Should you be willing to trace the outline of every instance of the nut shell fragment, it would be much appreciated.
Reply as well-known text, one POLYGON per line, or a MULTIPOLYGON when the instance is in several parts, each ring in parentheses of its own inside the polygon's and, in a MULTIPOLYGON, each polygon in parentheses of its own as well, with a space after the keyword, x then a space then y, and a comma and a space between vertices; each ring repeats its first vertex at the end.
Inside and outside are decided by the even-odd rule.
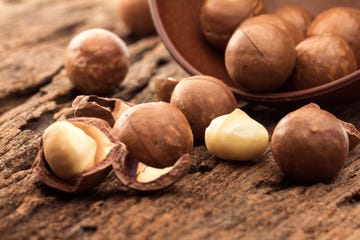
POLYGON ((111 165, 114 159, 120 159, 125 158, 127 153, 126 146, 117 139, 113 137, 110 126, 103 120, 95 118, 73 118, 66 120, 72 123, 81 123, 95 126, 103 132, 110 141, 114 144, 112 148, 105 157, 105 158, 99 161, 79 175, 69 180, 64 180, 57 177, 51 170, 45 158, 43 148, 43 139, 40 143, 40 148, 33 165, 33 171, 37 179, 50 187, 68 193, 83 192, 99 184, 108 174, 111 170, 111 165))
POLYGON ((150 191, 159 190, 167 187, 173 184, 182 178, 189 171, 191 163, 191 159, 190 154, 184 154, 178 159, 168 172, 160 174, 159 176, 150 181, 144 182, 138 180, 137 175, 138 169, 140 162, 129 155, 125 158, 121 158, 113 162, 113 168, 115 173, 121 182, 126 186, 132 189, 143 191, 150 191))

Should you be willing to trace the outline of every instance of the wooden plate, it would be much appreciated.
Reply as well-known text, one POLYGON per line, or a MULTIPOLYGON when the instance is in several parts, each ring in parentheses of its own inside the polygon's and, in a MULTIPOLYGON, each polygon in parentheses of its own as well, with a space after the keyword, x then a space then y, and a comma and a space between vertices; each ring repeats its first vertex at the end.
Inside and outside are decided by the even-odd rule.
MULTIPOLYGON (((172 56, 185 70, 194 75, 198 74, 202 74, 214 76, 222 80, 229 85, 239 98, 246 101, 269 105, 270 104, 296 105, 310 102, 327 103, 347 102, 356 99, 360 92, 360 69, 354 73, 330 83, 309 89, 297 91, 272 93, 251 93, 235 87, 231 85, 231 81, 225 67, 223 54, 216 50, 206 42, 201 32, 199 22, 199 13, 204 0, 149 0, 150 7, 155 25, 160 36, 163 42, 172 56)), ((310 1, 298 0, 265 0, 266 11, 270 12, 282 6, 289 5, 301 6, 315 14, 332 7, 339 6, 346 6, 360 8, 360 0, 314 0, 310 1)))

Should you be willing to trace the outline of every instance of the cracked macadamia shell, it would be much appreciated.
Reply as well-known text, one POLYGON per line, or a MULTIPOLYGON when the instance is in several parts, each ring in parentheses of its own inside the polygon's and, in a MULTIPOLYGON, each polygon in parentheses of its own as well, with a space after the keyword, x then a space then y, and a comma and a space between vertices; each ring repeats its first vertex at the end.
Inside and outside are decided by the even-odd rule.
POLYGON ((205 130, 206 128, 215 117, 230 113, 238 106, 235 98, 229 87, 220 80, 210 76, 198 75, 181 80, 176 86, 173 91, 170 102, 172 104, 179 108, 185 115, 191 127, 194 136, 194 140, 200 142, 204 142, 205 130))
POLYGON ((297 59, 291 82, 292 86, 298 90, 310 88, 331 82, 341 78, 357 70, 357 65, 355 56, 351 48, 346 41, 333 35, 325 35, 323 36, 314 36, 306 39, 296 46, 297 59))
POLYGON ((338 175, 348 157, 349 147, 349 142, 347 134, 341 123, 335 116, 328 112, 310 105, 301 108, 285 116, 277 125, 274 130, 271 141, 272 153, 276 163, 284 175, 298 182, 305 183, 311 183, 330 180, 338 175))
POLYGON ((261 13, 264 11, 264 4, 262 0, 244 0, 240 1, 228 0, 206 0, 203 5, 200 12, 200 23, 202 31, 206 39, 214 46, 219 49, 224 50, 232 34, 239 25, 243 21, 248 18, 261 13))
MULTIPOLYGON (((65 121, 76 126, 86 126, 86 128, 96 128, 95 132, 100 131, 102 133, 96 133, 100 138, 104 138, 104 142, 97 140, 96 148, 100 148, 107 147, 104 152, 106 155, 99 154, 98 156, 103 156, 82 172, 70 179, 62 179, 55 174, 49 165, 44 152, 44 148, 45 134, 41 139, 39 151, 33 165, 33 171, 37 179, 50 187, 64 192, 71 193, 82 192, 88 190, 102 182, 111 170, 111 164, 114 159, 118 159, 119 161, 123 158, 125 158, 127 153, 126 146, 117 139, 113 137, 110 126, 103 120, 95 118, 85 118, 82 117, 78 118, 72 118, 65 121)), ((70 141, 80 145, 76 146, 70 146, 70 148, 76 148, 81 147, 83 143, 79 142, 77 138, 70 141)), ((54 149, 58 148, 57 152, 64 147, 63 143, 54 141, 59 145, 54 145, 54 149)), ((62 168, 60 162, 60 167, 55 165, 58 172, 62 168)), ((89 136, 93 137, 94 129, 91 129, 93 133, 89 136)), ((82 161, 81 156, 77 161, 82 161)), ((66 171, 66 167, 63 167, 63 171, 66 171)), ((57 159, 58 161, 62 161, 64 159, 57 159)), ((90 152, 93 149, 89 149, 90 152)), ((88 134, 87 131, 84 132, 88 134)))
POLYGON ((243 26, 236 30, 229 42, 225 52, 225 62, 226 68, 233 82, 240 87, 252 92, 266 92, 273 91, 281 87, 287 80, 291 74, 295 65, 296 57, 295 46, 293 42, 289 37, 287 33, 275 26, 270 24, 259 23, 243 26))
POLYGON ((183 155, 190 152, 193 146, 193 137, 189 123, 182 112, 177 108, 169 103, 161 102, 139 104, 134 106, 125 111, 116 122, 113 128, 113 132, 116 137, 126 145, 130 156, 138 161, 155 168, 163 168, 173 166, 178 159, 183 155))
POLYGON ((83 93, 88 94, 103 94, 111 92, 119 86, 119 85, 124 79, 128 71, 129 63, 129 53, 126 45, 118 36, 111 32, 104 29, 90 29, 82 32, 75 36, 70 42, 67 48, 65 58, 65 67, 67 76, 76 88, 83 93))
POLYGON ((360 10, 354 8, 340 7, 336 7, 327 10, 319 14, 309 26, 307 36, 321 35, 325 35, 330 34, 335 35, 342 38, 347 41, 352 48, 356 57, 358 64, 360 63, 360 10))
POLYGON ((310 12, 305 9, 301 7, 295 6, 285 6, 276 10, 275 14, 282 18, 283 19, 291 23, 295 26, 302 32, 303 36, 306 36, 307 31, 308 27, 312 21, 313 21, 314 17, 310 12))

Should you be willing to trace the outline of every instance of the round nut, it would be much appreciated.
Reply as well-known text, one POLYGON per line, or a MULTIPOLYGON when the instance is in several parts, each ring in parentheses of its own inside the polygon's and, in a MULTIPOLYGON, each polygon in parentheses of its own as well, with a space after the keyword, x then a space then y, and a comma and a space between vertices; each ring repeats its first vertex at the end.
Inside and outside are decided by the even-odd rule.
POLYGON ((155 93, 159 101, 170 102, 171 95, 175 87, 179 82, 180 81, 170 77, 168 78, 160 77, 156 77, 154 81, 155 81, 155 93))
POLYGON ((125 145, 113 137, 110 126, 104 120, 93 118, 73 118, 63 121, 57 122, 49 126, 45 131, 41 139, 40 149, 33 166, 34 173, 39 180, 45 184, 55 189, 65 192, 72 193, 85 191, 99 184, 107 175, 111 169, 112 160, 125 158, 127 151, 125 145))
POLYGON ((130 32, 134 34, 139 36, 143 36, 151 34, 155 32, 155 29, 150 12, 149 6, 147 0, 118 0, 118 13, 120 18, 125 24, 129 29, 130 32))
POLYGON ((235 84, 247 90, 255 92, 261 92, 272 91, 277 89, 284 84, 291 74, 295 65, 296 55, 294 43, 284 31, 270 24, 250 24, 252 25, 242 26, 236 30, 229 42, 225 52, 225 62, 226 68, 231 78, 235 84))
POLYGON ((111 92, 119 86, 119 85, 124 79, 128 71, 129 63, 129 55, 128 50, 125 44, 118 36, 111 32, 103 29, 90 29, 77 34, 70 42, 66 51, 65 62, 66 74, 75 87, 82 92, 88 94, 102 94, 111 92))
POLYGON ((205 136, 205 141, 208 151, 218 157, 225 160, 246 161, 255 159, 263 154, 267 148, 269 140, 269 136, 265 127, 250 117, 244 112, 239 109, 235 109, 232 113, 218 117, 212 120, 210 124, 206 129, 205 136))
POLYGON ((296 46, 297 58, 295 67, 291 81, 291 85, 298 90, 310 88, 331 82, 341 78, 357 70, 356 58, 351 48, 346 41, 333 35, 322 36, 314 36, 306 39, 296 46))
POLYGON ((332 114, 319 108, 310 105, 301 108, 285 116, 276 126, 273 133, 271 143, 272 152, 276 163, 284 174, 293 180, 304 183, 311 183, 330 180, 338 174, 347 158, 349 149, 349 140, 346 132, 339 120, 332 114))
POLYGON ((261 13, 264 11, 264 4, 262 0, 245 0, 241 1, 225 0, 206 0, 203 5, 201 9, 200 16, 200 23, 202 31, 207 40, 214 46, 219 49, 224 50, 226 47, 227 43, 235 29, 239 26, 241 22, 248 18, 261 13))
POLYGON ((306 36, 307 31, 308 27, 312 21, 313 21, 314 17, 310 12, 305 9, 301 7, 295 6, 285 6, 276 10, 275 14, 279 16, 283 19, 291 23, 295 26, 302 32, 303 36, 306 36))
POLYGON ((289 36, 293 41, 295 45, 296 45, 304 39, 304 34, 294 25, 290 22, 274 14, 262 14, 251 18, 249 18, 243 22, 240 26, 241 27, 262 23, 267 24, 271 24, 279 28, 288 34, 289 36))
POLYGON ((113 132, 116 137, 126 145, 130 156, 138 161, 143 163, 148 166, 156 168, 172 167, 178 159, 183 155, 190 152, 193 146, 193 137, 190 126, 183 113, 173 105, 163 102, 157 102, 155 103, 145 103, 136 105, 125 111, 116 122, 113 128, 113 132))
POLYGON ((210 76, 198 75, 199 76, 194 76, 181 80, 174 89, 171 98, 170 103, 176 106, 183 112, 190 124, 194 137, 195 141, 202 142, 204 141, 205 129, 215 117, 223 115, 231 112, 238 106, 235 98, 229 87, 220 80, 210 76))
POLYGON ((336 7, 327 10, 319 14, 309 26, 307 35, 309 36, 329 34, 335 35, 342 38, 347 41, 352 48, 356 57, 358 64, 360 63, 360 10, 352 8, 342 7, 336 7))

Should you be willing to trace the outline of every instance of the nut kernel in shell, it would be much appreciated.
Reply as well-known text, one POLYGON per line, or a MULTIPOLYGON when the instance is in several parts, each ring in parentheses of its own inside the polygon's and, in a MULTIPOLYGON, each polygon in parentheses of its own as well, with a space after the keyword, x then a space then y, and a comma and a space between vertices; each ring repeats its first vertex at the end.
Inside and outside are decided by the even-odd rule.
POLYGON ((239 109, 235 109, 232 113, 214 118, 206 130, 205 137, 206 146, 210 153, 214 154, 215 156, 225 160, 246 161, 255 159, 263 154, 267 148, 269 140, 269 136, 265 127, 250 117, 244 112, 239 109))
POLYGON ((303 34, 303 36, 306 36, 308 27, 312 21, 313 21, 314 17, 310 12, 305 9, 301 7, 295 6, 285 6, 276 10, 275 14, 279 16, 283 19, 286 20, 296 26, 303 34))
POLYGON ((264 11, 264 4, 262 0, 244 0, 240 1, 226 0, 206 0, 203 5, 200 11, 200 23, 202 31, 206 39, 214 46, 219 49, 224 50, 232 34, 235 30, 245 19, 259 14, 264 11))
POLYGON ((314 19, 314 20, 310 25, 307 33, 308 37, 318 35, 326 35, 330 34, 335 35, 342 38, 347 41, 352 48, 356 57, 358 64, 360 63, 360 11, 359 9, 344 7, 335 7, 322 12, 314 19))
POLYGON ((249 91, 256 92, 264 92, 276 90, 285 83, 291 74, 295 65, 296 57, 295 47, 293 42, 285 32, 278 28, 270 24, 261 24, 260 23, 241 27, 235 31, 229 42, 225 52, 225 62, 226 68, 231 78, 235 84, 249 91))
POLYGON ((114 126, 114 135, 127 146, 129 154, 132 158, 149 166, 157 168, 163 168, 173 166, 178 159, 183 155, 190 152, 193 146, 193 136, 188 122, 183 113, 177 108, 169 103, 161 102, 145 103, 136 105, 125 111, 116 122, 114 126))
POLYGON ((356 59, 353 51, 346 41, 333 35, 322 35, 309 37, 296 46, 297 59, 291 82, 295 89, 301 90, 317 86, 331 82, 341 78, 357 70, 357 66, 356 59))
POLYGON ((231 112, 238 106, 235 98, 229 87, 220 80, 210 76, 198 75, 199 76, 194 76, 181 80, 174 89, 171 98, 170 103, 176 106, 183 112, 190 124, 194 137, 195 141, 203 142, 206 128, 214 118, 231 112))
POLYGON ((110 126, 104 120, 93 118, 74 118, 64 121, 57 122, 47 128, 41 140, 40 149, 33 166, 34 172, 37 178, 46 185, 64 192, 72 193, 85 191, 99 184, 107 175, 110 172, 113 159, 120 159, 125 158, 127 151, 125 145, 113 137, 110 126))
POLYGON ((311 183, 330 180, 336 176, 342 168, 348 156, 349 146, 349 140, 346 132, 339 120, 332 114, 319 108, 309 105, 290 113, 280 120, 274 130, 271 141, 272 152, 276 163, 284 174, 295 181, 305 183, 311 183))
POLYGON ((129 63, 129 53, 126 45, 118 36, 111 32, 103 29, 90 29, 82 32, 75 36, 70 42, 67 48, 65 58, 65 67, 67 76, 76 88, 82 92, 88 94, 102 94, 111 92, 119 86, 119 85, 124 79, 128 71, 129 63))

